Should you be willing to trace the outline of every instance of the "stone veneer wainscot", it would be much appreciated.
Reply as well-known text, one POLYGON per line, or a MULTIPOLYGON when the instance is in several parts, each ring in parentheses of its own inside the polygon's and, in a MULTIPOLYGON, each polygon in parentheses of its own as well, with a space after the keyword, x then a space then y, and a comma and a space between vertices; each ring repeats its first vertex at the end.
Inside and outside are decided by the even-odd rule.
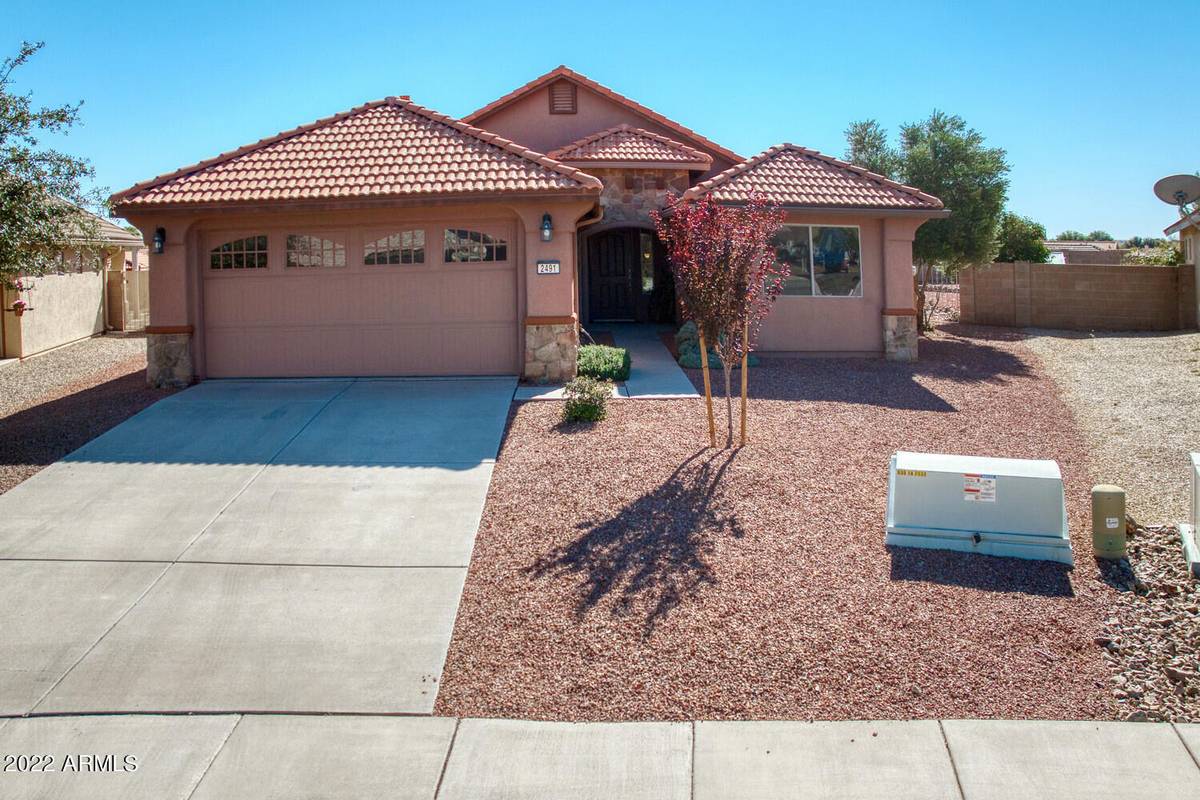
POLYGON ((525 359, 523 376, 530 381, 557 383, 569 381, 576 376, 579 339, 577 322, 573 317, 558 318, 530 318, 525 324, 525 359))

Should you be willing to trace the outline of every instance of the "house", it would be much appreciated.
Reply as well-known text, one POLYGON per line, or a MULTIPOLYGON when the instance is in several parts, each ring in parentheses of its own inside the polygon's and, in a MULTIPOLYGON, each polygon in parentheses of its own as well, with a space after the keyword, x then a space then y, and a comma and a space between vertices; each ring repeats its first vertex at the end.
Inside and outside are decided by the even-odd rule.
POLYGON ((762 333, 761 350, 798 353, 870 354, 908 360, 917 354, 910 246, 921 223, 947 213, 938 199, 811 150, 785 144, 748 159, 566 67, 559 67, 459 120, 400 96, 371 102, 133 186, 113 196, 115 210, 155 238, 148 349, 150 381, 179 384, 195 377, 366 375, 514 374, 538 381, 573 376, 580 327, 615 321, 675 321, 673 281, 649 216, 674 192, 739 204, 754 189, 787 209, 789 224, 780 239, 780 254, 793 273, 762 333))
POLYGON ((1178 235, 1183 264, 1192 266, 1196 277, 1195 281, 1197 318, 1200 319, 1200 260, 1197 255, 1200 251, 1200 210, 1196 210, 1182 217, 1176 222, 1164 229, 1164 233, 1168 236, 1178 235))
POLYGON ((1108 241, 1046 240, 1043 244, 1051 254, 1048 263, 1065 264, 1120 264, 1128 250, 1120 247, 1118 242, 1108 241))
POLYGON ((112 311, 124 307, 123 281, 112 281, 113 269, 120 277, 127 262, 137 263, 138 255, 145 247, 140 234, 126 230, 106 220, 92 216, 94 230, 71 241, 57 254, 58 269, 48 274, 36 277, 21 277, 18 288, 0 287, 0 307, 4 308, 0 325, 0 356, 7 358, 25 358, 100 333, 111 327, 123 327, 112 311))

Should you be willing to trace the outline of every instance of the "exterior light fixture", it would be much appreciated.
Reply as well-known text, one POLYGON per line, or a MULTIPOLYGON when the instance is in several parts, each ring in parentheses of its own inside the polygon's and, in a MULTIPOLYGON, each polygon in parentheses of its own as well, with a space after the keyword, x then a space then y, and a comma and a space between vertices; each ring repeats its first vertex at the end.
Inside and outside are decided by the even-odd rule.
POLYGON ((552 219, 549 213, 543 214, 540 231, 542 242, 551 242, 553 233, 552 219))
POLYGON ((162 227, 157 227, 154 232, 152 243, 152 252, 155 254, 163 254, 166 238, 166 230, 162 227))

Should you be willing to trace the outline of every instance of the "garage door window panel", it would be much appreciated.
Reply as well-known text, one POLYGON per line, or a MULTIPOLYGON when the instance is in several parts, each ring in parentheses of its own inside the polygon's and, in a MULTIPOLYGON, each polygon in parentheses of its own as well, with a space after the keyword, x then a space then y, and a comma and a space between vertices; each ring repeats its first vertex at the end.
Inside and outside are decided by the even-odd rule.
POLYGON ((449 263, 507 262, 507 240, 499 236, 472 229, 446 229, 444 233, 444 262, 449 263))
POLYGON ((263 269, 268 268, 268 237, 264 235, 254 235, 224 242, 211 250, 209 262, 210 269, 221 270, 263 269))
POLYGON ((418 229, 397 232, 365 243, 363 262, 366 265, 411 264, 423 264, 425 260, 425 231, 418 229))
POLYGON ((288 234, 286 241, 286 255, 285 266, 289 268, 321 268, 346 266, 346 248, 343 242, 314 235, 288 234))

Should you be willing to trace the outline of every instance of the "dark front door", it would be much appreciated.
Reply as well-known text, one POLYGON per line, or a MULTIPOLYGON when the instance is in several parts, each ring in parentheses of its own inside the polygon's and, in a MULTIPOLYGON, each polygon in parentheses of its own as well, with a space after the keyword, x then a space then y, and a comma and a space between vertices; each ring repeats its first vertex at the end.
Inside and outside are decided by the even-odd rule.
POLYGON ((636 317, 634 283, 639 267, 638 231, 629 228, 596 233, 588 239, 588 275, 589 317, 591 321, 633 321, 636 317))

